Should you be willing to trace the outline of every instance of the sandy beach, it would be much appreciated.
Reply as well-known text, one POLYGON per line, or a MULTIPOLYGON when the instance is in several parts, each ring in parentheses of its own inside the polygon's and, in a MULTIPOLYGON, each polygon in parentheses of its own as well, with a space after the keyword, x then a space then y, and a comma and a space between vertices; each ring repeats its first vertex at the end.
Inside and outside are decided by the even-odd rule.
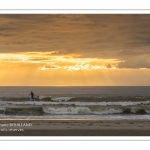
POLYGON ((150 136, 150 121, 142 120, 128 121, 130 120, 116 120, 118 121, 110 120, 80 120, 0 120, 0 135, 3 136, 150 136))

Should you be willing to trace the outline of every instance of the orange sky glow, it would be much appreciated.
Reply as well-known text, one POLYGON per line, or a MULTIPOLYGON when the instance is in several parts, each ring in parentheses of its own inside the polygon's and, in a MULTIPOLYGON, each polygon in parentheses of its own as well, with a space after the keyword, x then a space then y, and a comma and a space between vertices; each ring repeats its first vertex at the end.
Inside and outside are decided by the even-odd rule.
POLYGON ((150 75, 150 15, 104 15, 100 14, 86 15, 50 15, 1 15, 0 16, 0 86, 141 86, 150 86, 150 81, 149 79, 150 75))

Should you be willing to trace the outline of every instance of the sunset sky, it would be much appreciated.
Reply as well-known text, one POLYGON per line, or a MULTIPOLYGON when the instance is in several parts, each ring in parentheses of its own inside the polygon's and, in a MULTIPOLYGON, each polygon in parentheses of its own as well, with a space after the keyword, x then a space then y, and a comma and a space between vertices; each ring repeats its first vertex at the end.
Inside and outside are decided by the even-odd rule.
POLYGON ((42 15, 37 14, 33 15, 13 15, 4 15, 0 14, 0 86, 149 86, 150 84, 150 15, 117 15, 113 14, 109 15, 95 14, 76 14, 68 15, 70 14, 58 15, 54 14, 42 15))

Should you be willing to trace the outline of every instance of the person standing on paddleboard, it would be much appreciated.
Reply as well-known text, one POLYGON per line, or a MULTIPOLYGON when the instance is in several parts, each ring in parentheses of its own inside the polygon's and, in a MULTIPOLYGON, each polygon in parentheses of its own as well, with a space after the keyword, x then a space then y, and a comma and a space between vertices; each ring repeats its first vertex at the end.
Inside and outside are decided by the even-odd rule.
POLYGON ((29 93, 30 97, 30 101, 31 100, 35 101, 34 97, 34 93, 31 91, 30 95, 29 93))

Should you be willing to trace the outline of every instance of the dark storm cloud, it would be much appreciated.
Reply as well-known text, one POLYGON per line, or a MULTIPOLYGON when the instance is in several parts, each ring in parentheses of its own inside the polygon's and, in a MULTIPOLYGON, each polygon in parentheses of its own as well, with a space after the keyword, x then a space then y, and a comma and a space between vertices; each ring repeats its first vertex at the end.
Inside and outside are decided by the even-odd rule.
POLYGON ((44 52, 49 51, 56 51, 61 54, 65 54, 76 53, 81 55, 81 57, 90 57, 109 58, 113 58, 125 60, 125 61, 121 63, 119 67, 129 67, 133 68, 140 67, 139 63, 142 64, 141 67, 149 67, 149 61, 144 61, 145 58, 140 56, 145 54, 145 57, 150 54, 150 15, 104 15, 100 14, 90 15, 40 15, 18 15, 13 15, 0 15, 0 44, 1 48, 0 51, 1 53, 8 52, 15 52, 40 51, 44 52), (135 59, 137 61, 133 65, 129 65, 131 60, 135 59))

